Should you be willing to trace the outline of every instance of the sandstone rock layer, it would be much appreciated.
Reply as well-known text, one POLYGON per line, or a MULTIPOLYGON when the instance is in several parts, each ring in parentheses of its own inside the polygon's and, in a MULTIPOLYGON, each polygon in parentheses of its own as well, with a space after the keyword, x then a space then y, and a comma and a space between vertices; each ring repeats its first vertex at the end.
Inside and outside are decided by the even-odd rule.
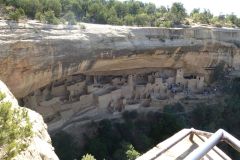
POLYGON ((239 52, 240 40, 240 30, 236 29, 228 29, 212 28, 196 27, 181 29, 151 28, 143 28, 119 26, 100 25, 84 24, 87 28, 82 30, 80 26, 55 26, 40 24, 33 21, 16 24, 5 21, 0 21, 0 78, 9 86, 13 93, 18 98, 24 97, 35 90, 46 85, 55 80, 63 78, 69 75, 81 73, 87 74, 108 75, 127 74, 139 72, 143 72, 160 68, 179 68, 183 67, 188 73, 196 73, 209 74, 208 68, 215 67, 219 62, 224 61, 227 65, 232 67, 236 70, 240 69, 240 56, 239 52))
MULTIPOLYGON (((33 137, 29 140, 29 145, 26 150, 23 151, 13 158, 15 160, 58 160, 58 158, 54 151, 54 149, 51 144, 51 140, 49 135, 47 131, 47 126, 44 122, 42 116, 36 112, 29 109, 27 109, 30 120, 32 124, 33 137)), ((4 100, 12 103, 12 107, 14 107, 20 110, 21 109, 23 109, 19 106, 17 101, 6 85, 1 81, 0 82, 0 91, 6 95, 6 99, 5 97, 4 100)))

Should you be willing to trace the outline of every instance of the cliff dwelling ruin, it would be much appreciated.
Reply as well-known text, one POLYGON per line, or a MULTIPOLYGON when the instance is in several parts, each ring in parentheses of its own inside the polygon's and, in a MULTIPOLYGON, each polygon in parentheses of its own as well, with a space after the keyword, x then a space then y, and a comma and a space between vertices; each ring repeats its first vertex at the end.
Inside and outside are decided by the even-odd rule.
POLYGON ((80 111, 91 108, 98 109, 99 112, 105 112, 109 114, 115 114, 124 110, 133 108, 154 106, 160 108, 168 104, 172 104, 178 102, 180 99, 193 98, 207 99, 213 92, 208 92, 207 82, 204 75, 196 73, 185 73, 183 68, 172 69, 168 68, 162 68, 160 69, 155 69, 154 73, 152 71, 136 74, 110 75, 103 75, 79 74, 73 75, 61 80, 57 80, 52 83, 33 92, 27 96, 21 99, 21 101, 24 105, 33 109, 42 114, 49 127, 49 130, 56 129, 60 127, 69 120, 72 116, 80 111))

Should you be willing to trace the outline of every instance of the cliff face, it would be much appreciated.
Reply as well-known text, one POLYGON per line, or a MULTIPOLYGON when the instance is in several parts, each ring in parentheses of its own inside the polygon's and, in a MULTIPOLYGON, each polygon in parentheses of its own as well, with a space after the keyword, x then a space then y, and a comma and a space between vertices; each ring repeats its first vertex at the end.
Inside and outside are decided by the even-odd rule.
POLYGON ((234 29, 202 28, 198 27, 196 28, 176 29, 154 28, 120 27, 114 26, 85 24, 86 30, 79 26, 54 26, 35 23, 34 21, 16 24, 0 21, 0 66, 0 77, 10 88, 15 96, 18 98, 24 97, 33 91, 48 84, 54 80, 60 79, 68 75, 80 73, 91 74, 122 74, 128 72, 135 72, 138 70, 152 68, 177 68, 184 67, 187 72, 196 72, 204 74, 208 74, 206 68, 215 66, 222 60, 226 62, 229 66, 233 67, 237 70, 240 69, 240 56, 239 52, 240 40, 240 30, 234 29))
MULTIPOLYGON (((32 124, 33 137, 29 140, 29 145, 25 151, 20 152, 20 154, 19 154, 12 159, 17 160, 47 160, 45 159, 52 160, 58 160, 58 158, 54 151, 54 149, 51 144, 51 140, 49 135, 47 131, 47 127, 43 120, 42 116, 36 112, 29 109, 27 109, 30 120, 32 124)), ((15 98, 4 83, 0 80, 0 91, 6 95, 6 97, 4 100, 12 103, 12 107, 14 107, 20 110, 22 109, 18 104, 17 100, 15 98)), ((1 155, 0 158, 1 160, 1 155)))

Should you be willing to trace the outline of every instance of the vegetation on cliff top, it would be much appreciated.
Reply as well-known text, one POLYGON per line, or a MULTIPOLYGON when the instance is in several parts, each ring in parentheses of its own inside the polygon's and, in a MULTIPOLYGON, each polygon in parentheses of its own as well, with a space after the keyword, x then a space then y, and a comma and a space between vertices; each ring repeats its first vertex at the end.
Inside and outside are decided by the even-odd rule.
POLYGON ((11 102, 9 102, 1 101, 5 98, 5 94, 4 94, 0 92, 0 144, 0 159, 5 160, 9 160, 11 159, 19 153, 27 148, 29 144, 28 140, 32 135, 32 126, 29 119, 28 114, 28 112, 24 109, 13 108, 11 102))
POLYGON ((192 9, 194 10, 188 16, 182 3, 174 3, 170 8, 162 6, 158 8, 152 3, 145 3, 133 0, 122 2, 115 0, 0 0, 0 17, 2 16, 5 18, 15 20, 17 21, 25 16, 30 19, 37 19, 45 23, 58 24, 68 22, 68 24, 74 24, 78 21, 101 24, 123 25, 152 26, 174 27, 172 26, 183 24, 187 25, 193 22, 195 23, 208 24, 219 27, 224 26, 240 26, 240 20, 235 14, 214 16, 209 10, 192 9))

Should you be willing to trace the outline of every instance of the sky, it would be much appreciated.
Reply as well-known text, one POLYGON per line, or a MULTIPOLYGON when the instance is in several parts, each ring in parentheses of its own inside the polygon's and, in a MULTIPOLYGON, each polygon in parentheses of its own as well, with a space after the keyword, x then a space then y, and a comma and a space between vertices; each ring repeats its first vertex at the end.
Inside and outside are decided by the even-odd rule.
MULTIPOLYGON (((233 13, 239 16, 240 16, 240 0, 138 0, 146 3, 151 2, 156 4, 156 6, 161 6, 161 5, 170 7, 174 2, 179 2, 183 3, 188 13, 190 13, 191 12, 193 8, 209 9, 214 15, 225 14, 229 14, 233 13)), ((125 0, 120 0, 123 1, 127 1, 125 0)))

